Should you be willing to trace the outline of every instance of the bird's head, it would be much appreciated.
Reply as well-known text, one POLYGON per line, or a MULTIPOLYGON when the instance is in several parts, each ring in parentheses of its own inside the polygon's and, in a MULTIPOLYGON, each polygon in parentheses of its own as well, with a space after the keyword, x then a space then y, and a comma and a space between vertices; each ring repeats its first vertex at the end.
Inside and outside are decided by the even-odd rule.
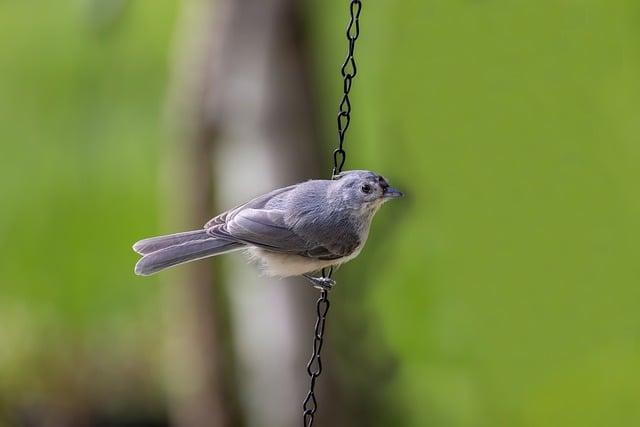
POLYGON ((334 177, 335 182, 334 184, 341 197, 342 201, 345 205, 355 209, 372 210, 376 210, 384 203, 392 199, 402 197, 403 193, 390 186, 385 178, 380 175, 370 171, 360 170, 342 172, 334 177))

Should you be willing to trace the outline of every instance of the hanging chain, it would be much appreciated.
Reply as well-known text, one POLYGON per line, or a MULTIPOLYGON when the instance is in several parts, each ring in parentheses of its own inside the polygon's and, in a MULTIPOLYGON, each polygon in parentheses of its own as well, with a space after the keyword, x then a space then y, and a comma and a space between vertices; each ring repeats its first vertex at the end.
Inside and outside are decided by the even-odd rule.
POLYGON ((341 68, 341 73, 343 80, 343 96, 339 105, 339 110, 337 118, 338 136, 338 146, 333 153, 334 166, 332 172, 334 176, 341 172, 346 159, 346 153, 343 147, 345 135, 350 123, 351 105, 349 95, 352 85, 353 78, 356 76, 357 68, 354 56, 355 44, 360 32, 359 23, 359 18, 362 7, 362 0, 351 0, 349 8, 350 14, 350 20, 346 30, 346 35, 348 42, 348 47, 347 56, 341 68))
MULTIPOLYGON (((353 79, 358 71, 354 57, 355 44, 359 34, 359 18, 362 7, 362 0, 351 0, 349 8, 350 18, 346 31, 348 46, 347 56, 341 68, 341 73, 343 80, 343 96, 340 102, 337 119, 338 135, 338 147, 333 152, 333 158, 334 164, 332 173, 334 177, 341 172, 346 160, 346 153, 343 147, 346 132, 350 123, 351 105, 349 97, 353 79)), ((315 391, 316 381, 322 371, 321 351, 323 343, 326 317, 330 304, 327 290, 322 288, 320 297, 317 301, 316 306, 317 319, 315 325, 313 347, 313 353, 307 365, 307 372, 310 378, 310 385, 308 393, 303 403, 303 427, 311 427, 318 407, 315 391)), ((323 277, 330 278, 334 269, 330 268, 327 274, 324 268, 321 273, 323 277)))
POLYGON ((311 379, 309 391, 303 403, 303 426, 307 427, 311 427, 313 423, 315 414, 318 406, 314 390, 316 384, 316 380, 320 375, 322 371, 322 363, 320 354, 323 343, 323 339, 326 317, 330 304, 328 297, 328 291, 322 288, 320 297, 316 305, 317 318, 315 326, 313 348, 313 354, 307 365, 307 372, 311 379))

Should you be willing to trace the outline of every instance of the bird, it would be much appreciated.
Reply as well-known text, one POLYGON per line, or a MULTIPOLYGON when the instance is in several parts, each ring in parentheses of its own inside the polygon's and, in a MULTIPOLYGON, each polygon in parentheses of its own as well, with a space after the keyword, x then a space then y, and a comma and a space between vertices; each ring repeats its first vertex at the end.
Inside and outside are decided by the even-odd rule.
POLYGON ((403 193, 392 187, 382 175, 366 170, 343 171, 329 179, 310 180, 274 190, 218 215, 210 220, 200 229, 143 239, 133 244, 133 250, 142 256, 135 265, 135 275, 147 276, 181 264, 226 253, 243 250, 248 254, 250 259, 258 262, 264 274, 276 277, 304 276, 316 288, 328 290, 336 284, 330 277, 317 277, 312 274, 326 268, 339 266, 357 257, 366 243, 373 217, 381 206, 390 200, 402 197, 403 193))

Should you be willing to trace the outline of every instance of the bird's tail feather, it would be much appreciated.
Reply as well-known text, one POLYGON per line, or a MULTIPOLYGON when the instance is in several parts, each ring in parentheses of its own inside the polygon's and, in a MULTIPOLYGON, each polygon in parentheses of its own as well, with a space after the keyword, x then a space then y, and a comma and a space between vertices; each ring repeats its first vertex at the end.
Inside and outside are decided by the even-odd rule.
POLYGON ((163 248, 153 252, 145 254, 138 262, 135 267, 135 273, 138 275, 146 276, 176 265, 232 251, 242 248, 242 244, 211 237, 200 240, 193 240, 180 244, 163 248))
POLYGON ((133 250, 139 254, 144 255, 152 253, 162 249, 195 240, 203 240, 210 237, 207 233, 205 229, 200 229, 198 230, 190 231, 167 235, 153 237, 141 240, 137 242, 133 245, 133 250))

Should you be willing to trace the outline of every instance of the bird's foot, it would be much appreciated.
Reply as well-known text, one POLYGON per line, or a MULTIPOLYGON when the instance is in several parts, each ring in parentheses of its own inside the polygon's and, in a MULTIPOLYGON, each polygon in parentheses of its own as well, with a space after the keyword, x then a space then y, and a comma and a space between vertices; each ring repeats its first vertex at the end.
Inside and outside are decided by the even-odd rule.
POLYGON ((305 273, 303 276, 310 281, 313 287, 320 290, 324 290, 328 291, 332 289, 336 282, 332 279, 327 277, 314 277, 305 273))

